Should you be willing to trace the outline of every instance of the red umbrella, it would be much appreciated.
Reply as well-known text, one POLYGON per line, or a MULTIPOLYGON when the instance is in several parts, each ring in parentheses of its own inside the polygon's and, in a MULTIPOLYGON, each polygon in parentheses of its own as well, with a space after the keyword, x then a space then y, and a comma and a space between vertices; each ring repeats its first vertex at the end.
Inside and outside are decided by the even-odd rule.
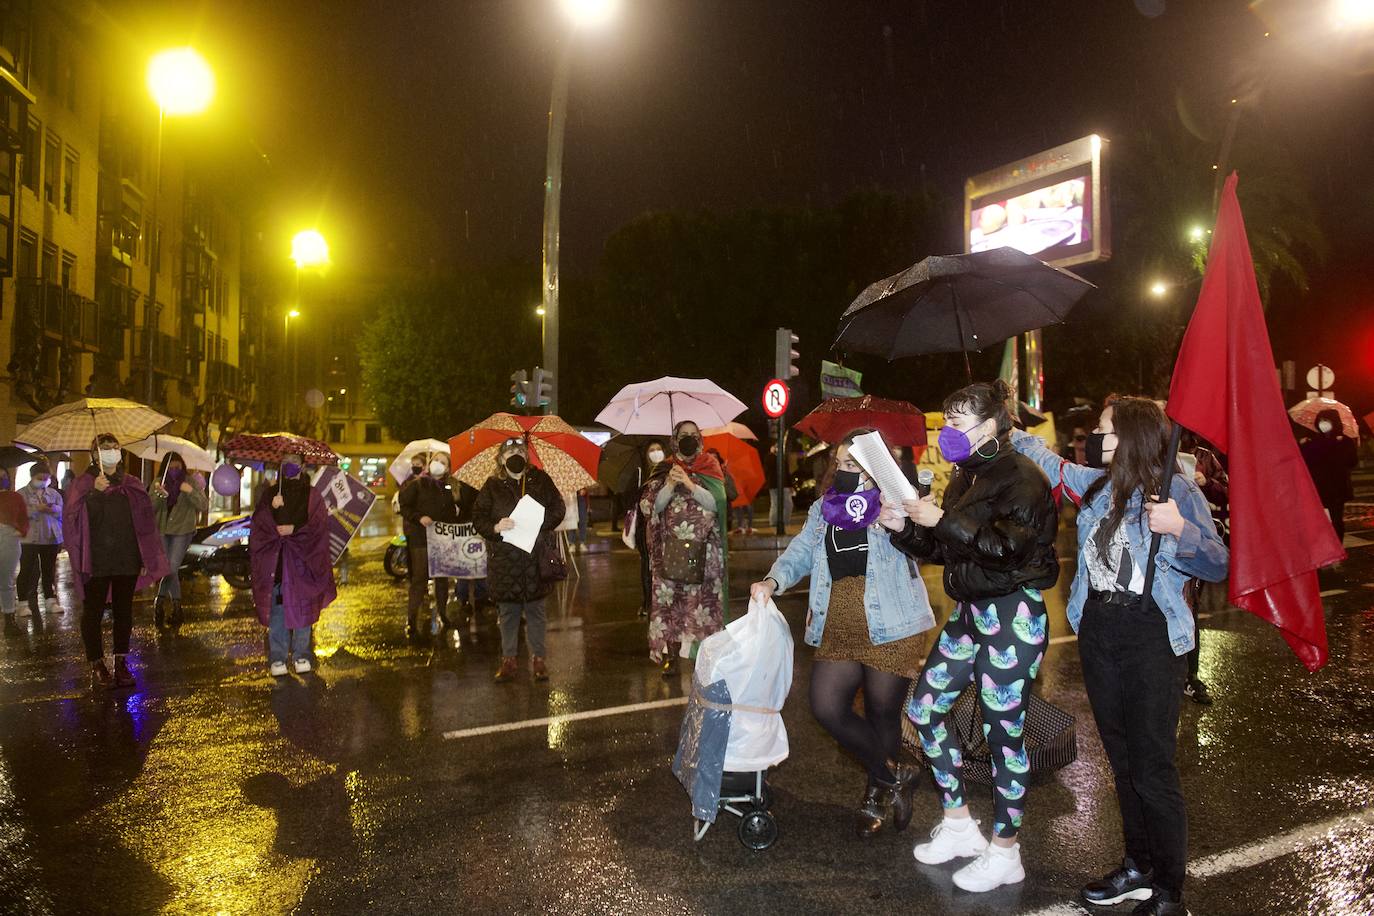
POLYGON ((764 486, 765 478, 760 456, 756 448, 732 434, 724 433, 703 437, 706 449, 715 449, 727 463, 729 472, 734 479, 738 490, 738 497, 731 504, 735 506, 746 506, 752 503, 764 486))
POLYGON ((237 434, 222 445, 221 449, 228 459, 251 462, 278 463, 285 454, 299 454, 307 464, 317 466, 338 465, 340 457, 324 443, 313 439, 285 432, 263 434, 237 434))
POLYGON ((566 495, 596 484, 596 475, 601 455, 599 447, 557 416, 523 416, 506 413, 497 413, 449 440, 453 474, 465 483, 480 488, 495 469, 495 456, 504 442, 513 438, 528 439, 531 464, 549 473, 560 492, 566 495))
POLYGON ((884 399, 867 395, 857 398, 832 398, 825 401, 795 425, 795 429, 814 438, 830 443, 838 442, 855 429, 867 427, 881 431, 888 444, 894 446, 926 446, 927 440, 924 414, 910 402, 884 399))

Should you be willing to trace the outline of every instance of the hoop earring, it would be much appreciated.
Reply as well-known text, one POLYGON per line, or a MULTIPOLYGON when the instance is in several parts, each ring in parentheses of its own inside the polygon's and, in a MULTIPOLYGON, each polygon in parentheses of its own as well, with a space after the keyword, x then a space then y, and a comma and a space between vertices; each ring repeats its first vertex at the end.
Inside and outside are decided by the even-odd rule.
POLYGON ((981 451, 981 445, 975 449, 975 454, 984 460, 989 460, 1000 452, 1001 444, 1002 444, 1000 439, 994 439, 996 446, 993 453, 989 455, 983 455, 981 451))

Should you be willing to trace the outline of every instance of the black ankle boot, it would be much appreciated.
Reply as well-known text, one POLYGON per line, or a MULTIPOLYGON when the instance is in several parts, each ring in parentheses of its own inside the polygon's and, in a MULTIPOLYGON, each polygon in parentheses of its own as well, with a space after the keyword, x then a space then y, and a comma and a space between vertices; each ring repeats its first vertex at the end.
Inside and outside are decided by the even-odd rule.
POLYGON ((8 637, 13 636, 17 636, 21 631, 15 619, 16 615, 12 613, 3 614, 4 620, 4 635, 8 637))
POLYGON ((180 599, 171 599, 171 604, 172 608, 169 620, 169 625, 173 628, 177 628, 181 626, 183 621, 182 603, 180 599))
POLYGON ((154 619, 156 628, 160 630, 165 628, 166 624, 165 612, 167 599, 161 595, 156 595, 154 603, 154 619))
POLYGON ((893 826, 899 832, 904 831, 912 819, 914 807, 914 791, 922 769, 914 763, 889 764, 897 779, 896 790, 894 794, 893 813, 893 826))
POLYGON ((897 784, 884 785, 871 778, 862 802, 856 812, 855 821, 856 832, 862 838, 868 838, 878 833, 884 825, 893 819, 894 801, 898 793, 897 784))

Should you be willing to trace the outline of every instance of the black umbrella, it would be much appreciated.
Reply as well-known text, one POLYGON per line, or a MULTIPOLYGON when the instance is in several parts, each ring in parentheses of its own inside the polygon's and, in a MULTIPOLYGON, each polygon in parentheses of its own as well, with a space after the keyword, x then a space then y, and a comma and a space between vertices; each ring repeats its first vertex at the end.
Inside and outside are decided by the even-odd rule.
POLYGON ((30 451, 14 446, 0 446, 0 467, 7 468, 15 468, 35 461, 44 456, 42 453, 30 451))
POLYGON ((597 474, 598 482, 614 492, 620 493, 628 489, 636 481, 636 473, 644 461, 643 448, 650 441, 665 441, 665 437, 660 437, 637 435, 620 435, 609 440, 602 448, 602 455, 597 474))
POLYGON ((929 257, 902 272, 866 287, 842 315, 834 349, 878 355, 889 360, 932 353, 963 352, 967 369, 967 353, 1062 320, 1077 301, 1094 285, 1071 272, 1050 266, 1032 256, 1008 247, 970 254, 929 257))

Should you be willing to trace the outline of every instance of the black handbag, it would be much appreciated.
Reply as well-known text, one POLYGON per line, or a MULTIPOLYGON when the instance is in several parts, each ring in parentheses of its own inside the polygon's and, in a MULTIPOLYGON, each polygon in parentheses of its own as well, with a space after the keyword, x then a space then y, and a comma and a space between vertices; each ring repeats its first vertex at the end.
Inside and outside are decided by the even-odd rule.
POLYGON ((562 551, 561 538, 554 532, 544 532, 539 537, 536 547, 540 581, 546 583, 564 582, 568 576, 568 566, 562 551))
POLYGON ((669 537, 663 547, 664 577, 675 582, 691 585, 703 584, 704 580, 706 541, 669 537))

